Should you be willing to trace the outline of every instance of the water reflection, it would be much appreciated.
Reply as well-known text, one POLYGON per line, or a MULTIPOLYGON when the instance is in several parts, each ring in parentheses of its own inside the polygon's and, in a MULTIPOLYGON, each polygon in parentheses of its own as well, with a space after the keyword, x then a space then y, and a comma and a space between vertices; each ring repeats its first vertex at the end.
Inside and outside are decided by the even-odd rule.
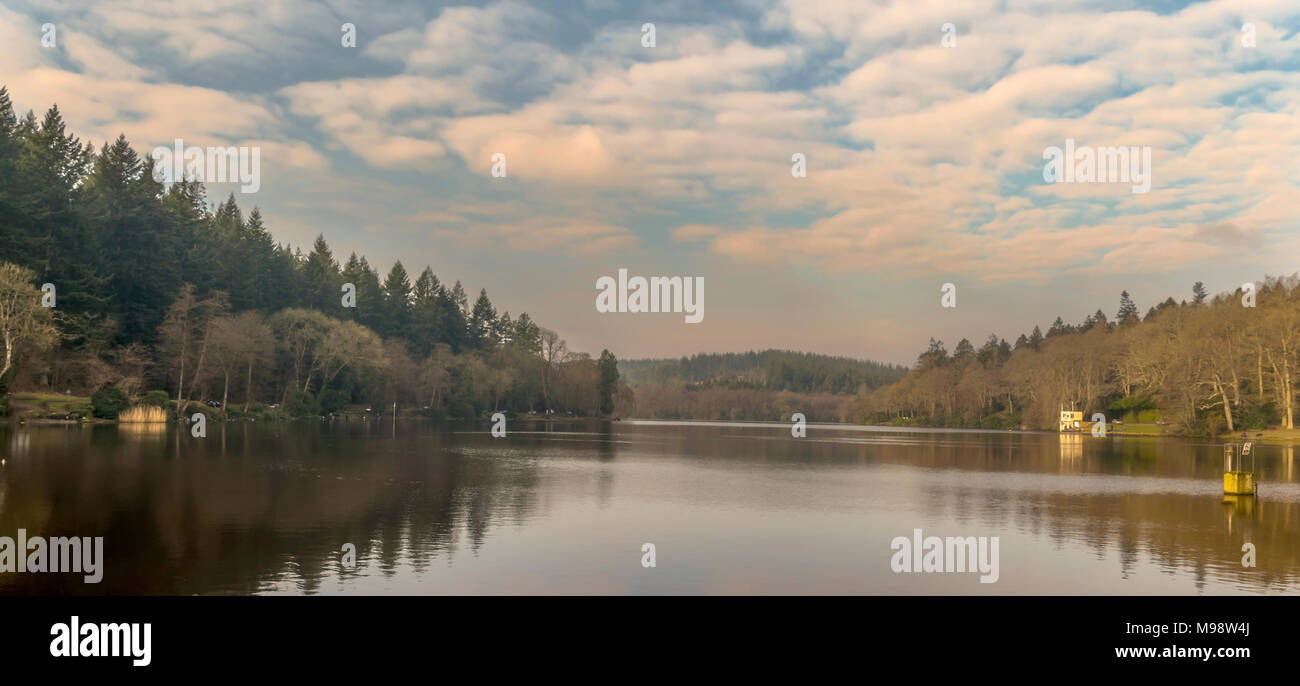
POLYGON ((5 464, 0 470, 0 534, 105 536, 104 583, 84 586, 70 574, 0 574, 0 593, 100 594, 291 593, 1099 593, 1296 592, 1300 572, 1300 494, 1293 447, 1259 446, 1260 497, 1223 497, 1220 444, 1184 440, 1043 434, 892 431, 810 427, 807 439, 791 440, 786 425, 513 423, 507 439, 491 439, 483 426, 385 420, 295 424, 212 424, 204 440, 172 426, 159 433, 126 426, 9 426, 1 430, 5 464), (990 587, 952 576, 893 575, 888 567, 888 540, 916 527, 942 535, 1003 536, 1002 579, 990 587), (656 542, 661 567, 641 569, 640 545, 656 542), (340 548, 346 542, 357 546, 357 568, 342 568, 340 548), (1257 568, 1241 567, 1243 543, 1257 546, 1257 568))

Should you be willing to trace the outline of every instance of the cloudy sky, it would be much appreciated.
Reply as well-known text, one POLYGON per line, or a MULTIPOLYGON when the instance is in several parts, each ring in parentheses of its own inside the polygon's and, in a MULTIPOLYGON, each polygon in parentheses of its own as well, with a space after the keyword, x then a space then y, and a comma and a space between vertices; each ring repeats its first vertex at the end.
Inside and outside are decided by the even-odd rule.
POLYGON ((122 132, 144 153, 181 137, 187 144, 260 146, 262 184, 254 195, 216 184, 209 192, 261 207, 276 238, 305 247, 321 232, 341 258, 356 250, 385 272, 393 259, 488 292, 499 310, 526 311, 577 349, 636 357, 780 347, 910 363, 932 335, 949 341, 1016 335, 1060 315, 1075 323, 1099 307, 1113 315, 1126 288, 1143 310, 1166 297, 1187 298, 1197 279, 1216 292, 1300 267, 1300 3, 1290 0, 1179 2, 748 0, 733 2, 500 1, 468 4, 281 0, 101 0, 96 3, 7 0, 0 7, 0 78, 21 111, 59 105, 74 132, 98 145, 122 132), (704 277, 705 319, 688 325, 680 314, 602 314, 595 311, 595 281, 624 267, 634 274, 704 277), (1045 184, 1043 151, 1070 138, 1080 146, 1143 146, 1152 148, 1151 190, 1133 194, 1130 183, 1045 184), (939 306, 943 283, 957 284, 957 308, 939 306), (492 154, 506 154, 508 177, 491 177, 492 154), (341 45, 343 23, 356 25, 356 48, 341 45), (796 152, 807 159, 806 178, 790 174, 796 152), (45 23, 56 25, 56 46, 40 44, 45 23), (644 47, 642 25, 655 24, 655 46, 644 47), (949 22, 956 46, 942 43, 949 22))

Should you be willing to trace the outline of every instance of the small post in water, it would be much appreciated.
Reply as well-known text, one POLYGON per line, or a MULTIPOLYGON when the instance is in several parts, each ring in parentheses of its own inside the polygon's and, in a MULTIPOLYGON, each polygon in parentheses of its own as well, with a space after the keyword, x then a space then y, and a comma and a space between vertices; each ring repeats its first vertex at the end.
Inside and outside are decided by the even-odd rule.
POLYGON ((1254 472, 1254 455, 1251 441, 1238 444, 1232 443, 1224 444, 1224 495, 1254 495, 1256 491, 1254 472), (1250 470, 1244 469, 1244 457, 1251 457, 1250 470))

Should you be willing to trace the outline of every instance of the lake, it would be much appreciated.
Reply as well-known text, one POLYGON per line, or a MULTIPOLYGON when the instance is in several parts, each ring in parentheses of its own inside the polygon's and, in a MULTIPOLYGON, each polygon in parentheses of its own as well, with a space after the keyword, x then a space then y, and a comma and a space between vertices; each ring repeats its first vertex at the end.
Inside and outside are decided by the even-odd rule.
POLYGON ((1267 594, 1300 592, 1300 472, 1294 447, 1256 444, 1259 496, 1226 501, 1222 491, 1222 443, 1171 438, 1064 436, 1046 433, 922 430, 811 424, 805 438, 792 438, 789 425, 721 422, 510 422, 507 437, 491 438, 488 425, 383 419, 290 423, 209 423, 207 438, 193 438, 184 427, 145 429, 123 425, 0 427, 0 535, 104 537, 103 580, 89 585, 74 573, 0 573, 0 594, 1267 594), (998 537, 997 582, 981 583, 979 573, 895 572, 893 541, 920 529, 926 537, 998 537), (1255 567, 1242 566, 1245 543, 1255 546, 1255 567), (355 546, 355 566, 344 567, 344 544, 355 546), (646 542, 654 545, 654 567, 642 566, 646 542))

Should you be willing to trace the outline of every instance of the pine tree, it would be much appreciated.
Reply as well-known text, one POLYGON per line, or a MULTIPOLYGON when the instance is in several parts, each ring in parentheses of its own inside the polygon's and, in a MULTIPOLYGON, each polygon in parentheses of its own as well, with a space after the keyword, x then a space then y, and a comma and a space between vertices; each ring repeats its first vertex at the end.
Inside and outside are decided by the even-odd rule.
POLYGON ((302 266, 305 284, 308 290, 309 306, 333 316, 341 313, 341 286, 343 282, 338 265, 322 234, 316 238, 311 251, 302 266))
MULTIPOLYGON (((440 329, 439 341, 445 343, 451 347, 454 352, 460 352, 467 348, 468 325, 462 308, 455 299, 455 292, 442 288, 437 293, 436 299, 440 329)), ((460 290, 460 285, 457 281, 456 289, 460 290)))
POLYGON ((998 363, 1000 354, 999 345, 999 339, 995 334, 991 334, 979 350, 976 357, 980 364, 987 366, 998 363))
POLYGON ((384 324, 386 312, 383 302, 383 290, 380 280, 378 271, 369 264, 366 257, 361 256, 359 261, 361 281, 356 282, 359 297, 363 292, 371 304, 364 308, 358 305, 357 320, 366 327, 376 331, 380 330, 384 324))
POLYGON ((512 345, 533 354, 540 354, 542 349, 541 329, 525 311, 515 322, 512 337, 512 345))
POLYGON ((341 272, 343 282, 352 284, 356 289, 356 307, 344 309, 342 317, 358 322, 360 318, 358 312, 363 311, 367 308, 372 308, 379 304, 378 293, 370 293, 365 286, 366 274, 367 270, 360 258, 353 251, 344 265, 341 272))
POLYGON ((16 205, 21 195, 17 165, 19 153, 23 144, 19 129, 19 122, 13 110, 11 101, 6 88, 0 85, 0 254, 5 255, 7 260, 17 263, 22 261, 23 256, 19 248, 19 242, 23 237, 16 205))
POLYGON ((472 347, 482 349, 490 348, 494 342, 492 336, 496 326, 497 314, 488 297, 485 289, 481 289, 480 295, 475 303, 468 321, 468 328, 469 342, 472 347))
POLYGON ((412 296, 415 303, 429 303, 433 302, 437 291, 441 286, 436 276, 427 265, 426 267, 417 279, 412 291, 412 296))
POLYGON ((437 343, 449 343, 442 329, 442 313, 439 304, 439 297, 443 287, 427 265, 416 281, 412 293, 413 299, 410 338, 410 351, 419 358, 423 359, 429 355, 437 343))
POLYGON ((243 267, 236 274, 240 287, 231 289, 232 301, 237 307, 266 310, 275 309, 274 294, 282 291, 291 285, 277 282, 275 262, 277 258, 275 242, 266 228, 259 208, 255 206, 243 223, 237 261, 243 267), (235 292, 240 294, 236 299, 235 292))
POLYGON ((1046 338, 1049 338, 1073 332, 1073 327, 1065 324, 1062 318, 1058 316, 1053 323, 1046 334, 1046 338))
POLYGON ((602 415, 611 415, 614 411, 614 396, 617 390, 619 375, 616 357, 607 349, 603 349, 597 364, 598 375, 599 411, 602 415))
POLYGON ((469 316, 467 296, 459 280, 455 282, 451 295, 452 300, 464 316, 469 316))
POLYGON ((382 286, 384 317, 379 332, 382 336, 405 338, 409 337, 411 329, 411 302, 412 288, 409 276, 400 261, 396 261, 390 270, 382 286))
POLYGON ((941 366, 947 363, 949 359, 947 351, 941 340, 930 338, 927 350, 919 356, 916 366, 918 370, 922 371, 941 366))
POLYGON ((307 288, 301 270, 301 260, 297 250, 286 244, 276 243, 270 263, 269 282, 274 288, 265 294, 268 312, 275 311, 294 306, 300 306, 306 299, 307 288))
POLYGON ((1108 323, 1106 315, 1099 308, 1092 317, 1094 327, 1095 326, 1099 326, 1103 328, 1108 328, 1108 323))
POLYGON ((201 236, 200 244, 207 252, 205 256, 211 258, 212 262, 209 272, 210 288, 220 288, 229 295, 231 305, 238 311, 254 307, 255 294, 246 288, 245 280, 254 271, 249 263, 243 261, 244 219, 232 192, 226 201, 217 206, 201 236))
POLYGON ((174 203, 165 207, 157 201, 162 185, 147 174, 148 166, 122 136, 114 142, 103 146, 85 183, 87 215, 98 229, 98 235, 87 238, 95 245, 104 274, 109 274, 115 314, 121 325, 118 343, 140 341, 152 344, 174 294, 179 290, 183 270, 189 278, 188 250, 204 219, 203 215, 174 203))
POLYGON ((507 310, 499 316, 495 321, 491 335, 493 344, 500 344, 504 345, 513 343, 515 323, 507 310))
POLYGON ((1120 306, 1116 319, 1119 324, 1123 325, 1132 323, 1138 321, 1138 309, 1127 290, 1123 290, 1121 294, 1120 306))
MULTIPOLYGON (((75 207, 80 195, 80 185, 90 168, 93 152, 88 143, 84 148, 76 137, 68 133, 57 106, 52 106, 39 123, 31 111, 21 124, 14 119, 11 144, 18 156, 12 160, 13 188, 7 191, 13 213, 9 218, 13 223, 0 230, 3 240, 0 247, 7 260, 32 268, 42 281, 51 281, 53 276, 66 276, 55 271, 61 266, 66 268, 77 250, 75 243, 83 238, 75 207)), ((11 120, 8 114, 0 114, 0 118, 11 120)))

